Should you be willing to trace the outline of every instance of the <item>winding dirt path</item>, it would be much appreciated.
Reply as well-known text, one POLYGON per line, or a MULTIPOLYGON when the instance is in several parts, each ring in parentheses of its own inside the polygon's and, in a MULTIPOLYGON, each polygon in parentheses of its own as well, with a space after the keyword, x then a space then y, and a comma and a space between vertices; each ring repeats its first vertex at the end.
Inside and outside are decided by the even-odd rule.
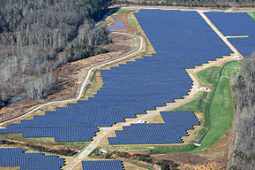
POLYGON ((89 155, 95 148, 99 146, 99 142, 106 136, 107 136, 108 132, 117 130, 118 129, 122 128, 122 126, 127 126, 131 124, 132 123, 136 123, 147 118, 152 116, 162 111, 170 110, 171 109, 181 105, 187 102, 188 102, 194 98, 199 90, 199 82, 196 77, 196 73, 207 68, 212 66, 221 64, 227 61, 235 60, 239 60, 244 57, 239 53, 239 52, 227 39, 217 28, 206 16, 201 9, 197 11, 201 16, 208 24, 217 34, 234 53, 229 56, 226 56, 215 61, 204 64, 202 66, 198 66, 193 69, 186 69, 186 70, 190 77, 193 81, 193 86, 188 96, 187 96, 183 99, 178 100, 174 103, 168 104, 166 106, 157 108, 157 109, 143 116, 141 116, 130 121, 122 123, 119 125, 111 127, 101 128, 101 133, 94 138, 94 139, 83 152, 79 154, 79 155, 74 161, 64 168, 64 170, 72 170, 75 166, 89 155), (239 58, 235 58, 232 56, 239 56, 239 58))
POLYGON ((140 41, 140 48, 136 51, 130 54, 121 56, 119 58, 112 60, 106 62, 95 66, 90 68, 86 74, 86 75, 81 85, 77 95, 74 99, 70 99, 58 101, 46 102, 48 103, 41 104, 28 112, 20 116, 13 119, 8 120, 1 123, 0 124, 0 128, 5 128, 3 125, 10 122, 23 118, 31 114, 42 107, 47 105, 64 102, 68 102, 75 101, 81 98, 84 88, 87 83, 89 78, 92 71, 93 70, 106 65, 109 64, 116 62, 123 59, 124 58, 135 54, 141 51, 142 49, 142 41, 143 41, 142 37, 141 37, 137 35, 125 33, 114 32, 114 34, 122 34, 139 37, 140 41))
MULTIPOLYGON (((196 95, 198 91, 199 85, 199 81, 197 80, 195 75, 197 72, 212 66, 220 64, 228 60, 239 60, 230 56, 225 58, 220 59, 214 62, 210 62, 201 66, 196 67, 193 69, 186 69, 189 75, 193 81, 193 86, 188 96, 183 99, 178 100, 174 103, 170 103, 163 107, 159 107, 155 110, 145 115, 139 117, 135 119, 120 124, 112 127, 101 128, 102 132, 96 136, 87 148, 83 151, 70 163, 63 168, 66 170, 72 170, 79 163, 89 155, 99 144, 102 139, 111 131, 115 131, 123 126, 127 126, 131 124, 131 123, 135 123, 145 119, 154 115, 162 111, 165 111, 181 105, 193 99, 196 95)), ((135 54, 141 52, 143 45, 142 43, 143 41, 142 37, 136 35, 124 33, 115 33, 118 34, 123 34, 140 37, 140 48, 136 51, 130 54, 122 56, 120 58, 110 61, 104 63, 90 68, 87 73, 79 90, 77 97, 73 99, 58 101, 49 102, 38 106, 25 114, 17 118, 0 123, 0 128, 5 124, 11 121, 19 119, 29 115, 40 108, 46 105, 63 102, 69 102, 77 100, 82 96, 83 89, 88 81, 91 71, 95 69, 111 63, 116 62, 124 58, 135 54)), ((206 16, 202 11, 197 11, 201 16, 217 34, 229 47, 235 54, 241 58, 243 57, 238 51, 227 39, 213 24, 206 16)))

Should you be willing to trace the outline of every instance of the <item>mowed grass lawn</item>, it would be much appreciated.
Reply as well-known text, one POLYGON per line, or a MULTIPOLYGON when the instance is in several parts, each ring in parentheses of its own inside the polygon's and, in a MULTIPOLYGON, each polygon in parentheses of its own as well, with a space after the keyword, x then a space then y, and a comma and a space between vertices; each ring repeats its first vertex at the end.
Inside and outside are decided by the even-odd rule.
POLYGON ((121 8, 119 9, 118 9, 111 11, 112 12, 108 15, 113 15, 111 14, 116 15, 117 15, 128 10, 136 10, 140 8, 121 8))
POLYGON ((197 74, 201 82, 201 84, 207 87, 211 87, 211 92, 200 92, 195 99, 173 110, 183 110, 198 112, 203 112, 205 120, 202 125, 203 127, 195 139, 188 145, 178 146, 179 145, 165 146, 155 146, 155 148, 151 150, 151 154, 167 153, 182 152, 192 152, 199 151, 211 145, 215 141, 231 126, 233 118, 234 113, 234 109, 230 85, 230 81, 231 75, 235 72, 240 73, 239 63, 235 61, 227 63, 224 67, 212 67, 202 71, 197 74), (198 148, 192 142, 198 142, 206 131, 207 131, 209 124, 210 120, 210 130, 198 148), (209 116, 209 111, 210 113, 210 119, 209 116))
POLYGON ((206 136, 205 137, 200 147, 196 148, 196 150, 200 150, 205 148, 209 146, 223 134, 232 124, 233 117, 234 113, 234 109, 230 83, 231 77, 234 72, 239 74, 240 73, 240 69, 239 65, 237 61, 234 62, 229 63, 228 62, 224 68, 223 68, 221 76, 216 90, 210 107, 210 130, 206 136))
POLYGON ((132 18, 128 18, 129 23, 134 27, 136 27, 136 24, 134 19, 132 18))
POLYGON ((255 12, 246 12, 254 19, 255 19, 255 12))

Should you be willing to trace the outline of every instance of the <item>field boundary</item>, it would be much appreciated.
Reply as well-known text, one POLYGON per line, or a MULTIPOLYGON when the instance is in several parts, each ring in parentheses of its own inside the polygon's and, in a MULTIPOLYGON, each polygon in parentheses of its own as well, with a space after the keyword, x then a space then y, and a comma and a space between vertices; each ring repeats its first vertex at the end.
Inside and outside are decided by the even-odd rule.
POLYGON ((122 34, 126 35, 135 36, 139 37, 140 41, 140 46, 138 50, 130 54, 125 54, 116 59, 112 60, 106 62, 92 67, 88 70, 84 79, 79 89, 78 93, 76 97, 72 99, 68 99, 57 101, 53 101, 42 104, 41 104, 38 106, 33 106, 36 108, 34 108, 28 112, 20 116, 10 120, 5 121, 1 123, 0 124, 0 128, 4 128, 2 126, 7 123, 23 118, 29 115, 40 108, 44 106, 57 103, 68 102, 75 101, 81 98, 85 87, 87 83, 91 73, 93 70, 103 66, 109 64, 116 62, 120 60, 122 60, 122 58, 133 55, 141 51, 143 46, 142 45, 143 38, 137 35, 125 33, 113 32, 116 34, 122 34))

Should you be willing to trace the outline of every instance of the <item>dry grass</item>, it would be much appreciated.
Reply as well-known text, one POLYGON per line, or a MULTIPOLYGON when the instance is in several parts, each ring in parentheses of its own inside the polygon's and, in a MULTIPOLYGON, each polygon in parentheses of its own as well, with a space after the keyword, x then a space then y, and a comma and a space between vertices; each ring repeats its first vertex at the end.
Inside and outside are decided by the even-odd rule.
POLYGON ((133 164, 128 162, 124 162, 122 163, 123 165, 125 170, 149 170, 146 168, 144 168, 133 164))
POLYGON ((20 167, 0 167, 0 170, 20 170, 20 167))

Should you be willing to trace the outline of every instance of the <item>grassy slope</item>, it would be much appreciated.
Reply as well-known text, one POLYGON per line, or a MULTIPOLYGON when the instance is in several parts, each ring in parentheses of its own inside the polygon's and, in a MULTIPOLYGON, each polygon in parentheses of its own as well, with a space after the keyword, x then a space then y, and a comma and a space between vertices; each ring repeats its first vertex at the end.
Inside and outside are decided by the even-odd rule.
POLYGON ((230 127, 232 120, 234 111, 231 92, 230 85, 230 78, 233 72, 239 73, 239 65, 237 61, 227 63, 223 70, 222 69, 224 67, 214 67, 208 68, 198 73, 197 75, 201 82, 201 86, 204 86, 210 88, 211 92, 199 92, 195 99, 179 107, 174 109, 175 110, 200 112, 204 113, 205 120, 202 124, 203 128, 190 144, 186 145, 155 146, 151 145, 139 146, 127 146, 123 147, 119 146, 115 146, 103 147, 104 149, 109 150, 119 150, 123 151, 138 150, 151 150, 151 154, 183 152, 199 151, 209 146, 216 140, 230 127), (198 142, 207 130, 209 125, 208 114, 210 109, 211 118, 210 116, 211 129, 208 134, 204 139, 200 147, 196 147, 193 143, 198 142), (221 76, 219 81, 219 77, 221 70, 222 70, 221 76), (217 88, 215 92, 216 85, 217 88))
POLYGON ((135 31, 137 35, 140 34, 138 31, 136 23, 134 19, 132 18, 128 18, 129 23, 130 23, 135 30, 135 31))
POLYGON ((113 15, 117 15, 128 10, 135 10, 140 8, 120 8, 122 9, 118 9, 113 11, 112 12, 113 15))
POLYGON ((211 104, 210 111, 210 115, 211 129, 206 136, 203 141, 201 146, 195 150, 200 150, 209 146, 216 140, 231 126, 233 117, 234 109, 231 91, 230 82, 231 75, 235 72, 239 74, 240 70, 238 62, 232 62, 227 64, 224 68, 219 82, 213 99, 211 104))
MULTIPOLYGON (((126 161, 122 161, 125 162, 126 162, 138 167, 145 168, 143 169, 153 170, 153 169, 140 165, 130 162, 126 161)), ((132 168, 134 168, 133 166, 132 168)))
MULTIPOLYGON (((221 136, 231 125, 233 117, 234 110, 231 92, 230 85, 230 78, 233 73, 234 72, 238 73, 240 71, 238 62, 235 61, 227 64, 222 71, 222 75, 221 76, 216 90, 212 100, 211 107, 210 104, 210 100, 207 100, 212 97, 214 89, 211 89, 210 93, 205 92, 201 92, 195 99, 188 103, 174 110, 191 110, 196 112, 199 111, 205 111, 204 117, 208 119, 208 112, 210 107, 210 120, 211 128, 210 130, 204 139, 200 147, 196 147, 192 144, 183 147, 179 146, 158 146, 154 148, 156 149, 151 150, 151 154, 162 153, 185 152, 190 152, 199 151, 209 146, 221 136), (207 93, 207 95, 204 94, 207 93)), ((217 86, 214 84, 218 82, 216 81, 222 67, 211 67, 199 73, 198 76, 203 83, 201 84, 207 84, 208 86, 213 85, 213 88, 217 86)), ((206 121, 204 122, 202 132, 199 133, 200 138, 208 126, 208 122, 206 121)))
POLYGON ((255 12, 246 12, 254 19, 255 19, 255 12))

